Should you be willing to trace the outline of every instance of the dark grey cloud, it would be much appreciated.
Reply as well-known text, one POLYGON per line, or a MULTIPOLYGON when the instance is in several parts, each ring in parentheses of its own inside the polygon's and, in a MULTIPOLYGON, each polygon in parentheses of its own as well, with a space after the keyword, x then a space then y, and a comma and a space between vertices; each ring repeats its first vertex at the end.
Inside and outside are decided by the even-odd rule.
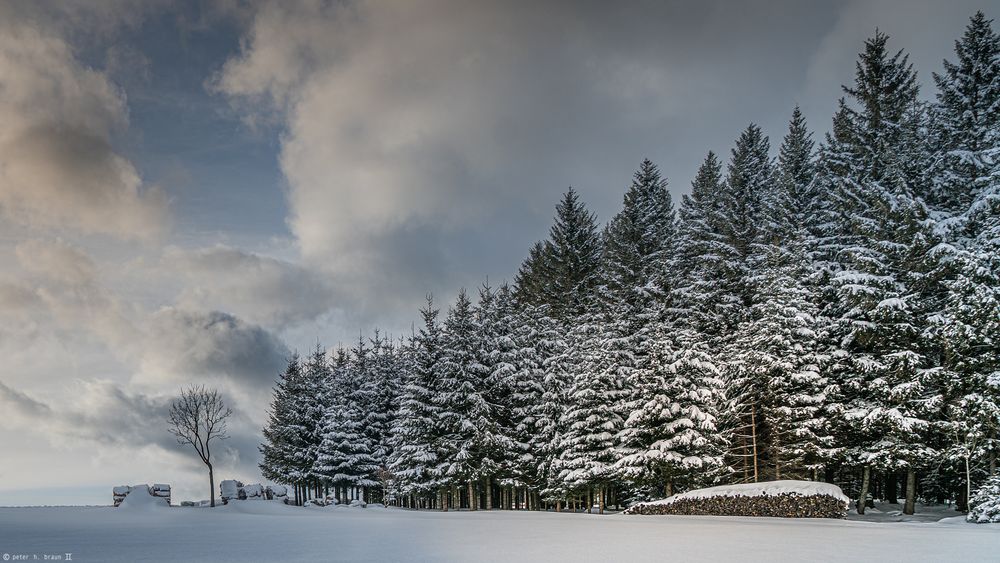
MULTIPOLYGON (((168 412, 175 396, 163 394, 153 395, 130 391, 110 381, 92 380, 74 385, 74 400, 69 403, 48 403, 11 387, 0 381, 0 407, 6 415, 0 422, 0 430, 27 430, 41 434, 56 447, 75 446, 82 442, 92 448, 96 455, 104 455, 102 451, 136 452, 142 448, 154 447, 169 455, 171 466, 195 473, 202 471, 205 467, 186 445, 180 444, 167 429, 168 412)), ((234 412, 227 425, 229 437, 213 445, 213 457, 218 471, 249 477, 257 474, 256 463, 260 435, 258 423, 246 414, 246 405, 224 394, 224 401, 233 408, 234 412)), ((175 469, 167 470, 160 466, 157 471, 176 477, 175 469)), ((181 486, 186 490, 190 488, 185 481, 181 486)), ((119 473, 120 467, 111 470, 119 473)))
POLYGON ((162 383, 172 381, 228 380, 237 385, 244 385, 266 390, 284 367, 290 352, 280 339, 262 327, 245 322, 230 314, 217 311, 205 312, 166 308, 153 314, 147 325, 139 380, 145 383, 162 383))

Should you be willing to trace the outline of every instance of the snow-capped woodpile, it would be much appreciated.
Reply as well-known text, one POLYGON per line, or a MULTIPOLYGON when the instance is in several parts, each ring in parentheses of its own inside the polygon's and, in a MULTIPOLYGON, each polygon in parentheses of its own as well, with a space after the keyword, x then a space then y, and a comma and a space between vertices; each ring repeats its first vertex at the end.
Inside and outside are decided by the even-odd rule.
POLYGON ((164 499, 168 506, 171 502, 171 488, 169 484, 155 484, 151 486, 139 485, 129 486, 125 485, 113 487, 113 506, 118 507, 122 502, 126 496, 136 489, 142 487, 146 487, 146 492, 151 496, 164 499))
POLYGON ((115 507, 119 506, 124 499, 131 491, 132 486, 117 486, 113 487, 113 504, 115 507))
POLYGON ((701 515, 806 518, 845 518, 850 500, 837 486, 827 483, 788 480, 759 483, 720 486, 690 491, 657 501, 636 504, 626 510, 625 514, 658 515, 701 515))
POLYGON ((220 482, 220 498, 225 505, 231 500, 283 500, 287 498, 287 488, 283 485, 271 485, 251 484, 245 485, 241 482, 237 480, 224 480, 220 482))
POLYGON ((150 488, 150 494, 155 497, 164 498, 168 506, 171 502, 171 488, 169 484, 153 484, 150 488))
POLYGON ((155 484, 151 486, 144 484, 139 485, 127 486, 117 486, 113 487, 113 503, 115 507, 119 507, 126 501, 126 497, 133 495, 132 505, 148 500, 143 497, 150 497, 156 499, 163 499, 165 505, 170 506, 170 485, 166 484, 155 484))

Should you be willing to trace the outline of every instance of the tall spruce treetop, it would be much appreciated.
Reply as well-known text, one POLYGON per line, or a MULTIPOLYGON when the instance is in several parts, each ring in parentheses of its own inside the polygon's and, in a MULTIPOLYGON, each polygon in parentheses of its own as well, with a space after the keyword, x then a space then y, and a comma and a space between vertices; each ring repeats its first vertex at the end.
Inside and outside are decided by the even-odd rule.
POLYGON ((717 234, 712 241, 708 254, 699 259, 707 264, 708 279, 715 281, 711 299, 720 318, 722 327, 735 328, 745 317, 753 299, 752 285, 746 283, 754 267, 751 260, 757 244, 768 234, 776 230, 769 222, 771 217, 763 212, 763 201, 774 180, 774 169, 769 153, 769 140, 755 124, 751 124, 740 135, 733 150, 726 177, 716 205, 710 212, 708 224, 717 234))
POLYGON ((986 185, 997 182, 1000 165, 1000 37, 992 28, 992 20, 988 20, 982 12, 976 12, 961 39, 955 42, 956 62, 944 61, 944 74, 933 74, 938 90, 937 96, 938 122, 943 152, 941 163, 941 177, 935 188, 935 203, 948 213, 961 213, 967 210, 986 185))
POLYGON ((865 41, 865 48, 856 64, 855 87, 843 86, 844 91, 857 102, 858 108, 847 107, 848 115, 853 123, 857 142, 855 148, 860 152, 855 155, 863 164, 866 177, 884 184, 886 188, 896 192, 909 188, 898 175, 911 153, 905 142, 910 137, 906 128, 919 92, 916 74, 902 49, 891 56, 887 49, 888 36, 877 30, 875 36, 865 41))
POLYGON ((634 315, 648 312, 653 302, 664 300, 666 292, 668 262, 672 259, 675 227, 675 215, 666 180, 661 177, 658 167, 646 158, 635 173, 631 185, 624 195, 624 207, 612 220, 606 232, 603 262, 603 275, 608 299, 618 304, 625 304, 629 314, 634 315))
POLYGON ((585 311, 592 300, 597 283, 602 243, 594 214, 587 210, 574 189, 570 188, 556 207, 555 221, 550 229, 549 238, 541 247, 536 245, 522 267, 516 280, 519 301, 526 304, 549 304, 553 316, 565 321, 585 311))
POLYGON ((523 261, 514 277, 515 295, 519 304, 526 307, 535 306, 546 304, 547 285, 550 274, 547 269, 550 265, 550 258, 551 244, 547 241, 536 241, 529 250, 528 256, 523 261))
POLYGON ((723 180, 722 164, 713 152, 709 152, 693 180, 691 193, 683 196, 680 204, 677 249, 679 258, 677 266, 679 282, 675 283, 673 303, 679 317, 685 319, 685 324, 706 332, 717 325, 717 319, 712 308, 712 295, 714 291, 715 250, 721 241, 721 236, 710 222, 714 219, 723 180))
POLYGON ((785 207, 789 213, 785 220, 789 222, 792 229, 803 229, 809 232, 814 231, 817 217, 818 196, 815 183, 816 168, 814 160, 814 142, 800 109, 796 106, 789 124, 789 129, 779 149, 778 172, 782 188, 781 195, 791 203, 785 207))

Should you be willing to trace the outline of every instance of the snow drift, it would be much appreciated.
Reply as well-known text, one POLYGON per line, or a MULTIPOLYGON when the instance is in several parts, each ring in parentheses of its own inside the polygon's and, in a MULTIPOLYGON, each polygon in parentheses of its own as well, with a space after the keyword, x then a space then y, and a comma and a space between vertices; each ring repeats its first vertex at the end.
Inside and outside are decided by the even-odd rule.
POLYGON ((149 486, 145 484, 130 486, 130 490, 119 505, 119 510, 143 511, 149 511, 169 508, 169 504, 164 498, 152 495, 149 486))

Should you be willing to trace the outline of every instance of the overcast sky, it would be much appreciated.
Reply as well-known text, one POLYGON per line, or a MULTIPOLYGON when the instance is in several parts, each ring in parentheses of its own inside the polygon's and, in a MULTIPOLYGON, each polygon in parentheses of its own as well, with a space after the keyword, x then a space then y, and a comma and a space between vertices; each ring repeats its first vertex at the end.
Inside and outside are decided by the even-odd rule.
POLYGON ((444 306, 460 287, 510 279, 531 243, 545 236, 559 195, 571 184, 603 222, 616 212, 633 170, 646 156, 661 166, 676 197, 684 193, 708 149, 727 156, 733 140, 750 121, 760 124, 776 146, 797 103, 821 139, 864 39, 880 28, 911 55, 928 98, 934 94, 931 79, 976 8, 996 17, 988 2, 470 2, 457 0, 319 2, 13 1, 0 3, 0 451, 0 504, 108 503, 113 484, 172 482, 175 500, 207 497, 200 461, 174 444, 164 425, 164 408, 183 385, 196 382, 220 388, 236 411, 226 449, 219 454, 216 477, 259 481, 256 447, 274 379, 291 351, 351 341, 378 326, 394 334, 407 333, 425 294, 432 291, 444 306))

